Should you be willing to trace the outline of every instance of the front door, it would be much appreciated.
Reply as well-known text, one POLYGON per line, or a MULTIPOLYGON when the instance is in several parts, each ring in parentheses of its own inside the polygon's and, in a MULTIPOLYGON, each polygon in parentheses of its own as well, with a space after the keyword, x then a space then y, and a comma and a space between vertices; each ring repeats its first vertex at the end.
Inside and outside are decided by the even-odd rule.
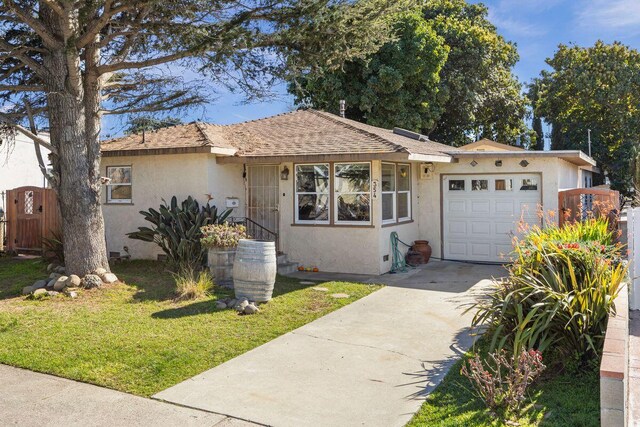
MULTIPOLYGON (((278 204, 279 200, 279 167, 276 165, 252 165, 248 167, 248 198, 247 215, 250 220, 256 223, 260 226, 275 234, 273 241, 279 230, 279 208, 278 204)), ((269 233, 264 233, 259 230, 254 230, 254 234, 260 234, 252 237, 264 240, 273 240, 268 237, 269 233)))

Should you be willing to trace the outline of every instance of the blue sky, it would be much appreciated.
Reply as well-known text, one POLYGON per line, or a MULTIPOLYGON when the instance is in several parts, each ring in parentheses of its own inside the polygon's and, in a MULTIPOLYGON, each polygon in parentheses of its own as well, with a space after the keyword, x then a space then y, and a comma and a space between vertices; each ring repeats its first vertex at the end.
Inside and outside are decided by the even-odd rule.
MULTIPOLYGON (((528 82, 546 67, 545 59, 552 56, 559 43, 574 43, 581 46, 591 45, 600 38, 606 42, 620 41, 636 49, 640 48, 640 0, 486 0, 481 2, 489 7, 490 19, 506 39, 517 43, 520 59, 514 70, 521 82, 528 82)), ((183 116, 184 121, 200 120, 221 124, 232 123, 264 117, 294 109, 293 102, 282 85, 275 89, 273 99, 258 103, 244 103, 241 95, 218 89, 218 96, 216 100, 204 108, 194 110, 183 116)), ((105 133, 115 134, 120 132, 122 125, 112 119, 105 123, 105 133)))

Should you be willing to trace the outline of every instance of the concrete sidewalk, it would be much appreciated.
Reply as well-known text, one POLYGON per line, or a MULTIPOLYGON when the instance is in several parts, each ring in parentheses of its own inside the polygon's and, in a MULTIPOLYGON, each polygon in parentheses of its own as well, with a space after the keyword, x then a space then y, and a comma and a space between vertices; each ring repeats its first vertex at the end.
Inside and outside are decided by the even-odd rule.
POLYGON ((155 398, 189 407, 207 410, 272 426, 401 426, 408 422, 426 397, 440 381, 454 362, 473 342, 468 329, 472 315, 463 313, 464 305, 474 301, 479 290, 491 284, 490 277, 503 275, 500 266, 486 266, 436 261, 421 269, 400 275, 382 276, 377 281, 387 282, 388 286, 356 302, 186 381, 157 394, 155 398))
POLYGON ((12 367, 0 364, 0 426, 14 425, 23 427, 62 426, 67 427, 80 426, 84 427, 113 426, 188 427, 192 426, 241 427, 256 426, 254 424, 220 415, 156 401, 88 384, 12 367))

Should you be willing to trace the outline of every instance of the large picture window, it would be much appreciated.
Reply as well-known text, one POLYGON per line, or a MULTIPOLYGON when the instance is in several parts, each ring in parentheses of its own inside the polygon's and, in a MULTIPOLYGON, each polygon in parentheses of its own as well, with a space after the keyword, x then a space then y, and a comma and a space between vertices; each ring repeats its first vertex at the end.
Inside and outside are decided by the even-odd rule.
POLYGON ((132 187, 131 166, 110 166, 106 170, 109 181, 106 186, 107 198, 106 196, 107 203, 132 203, 132 187))
POLYGON ((335 224, 355 224, 362 225, 371 223, 371 167, 370 163, 335 163, 334 168, 335 224))
POLYGON ((304 164, 295 166, 296 209, 295 216, 296 223, 329 224, 330 189, 329 172, 330 168, 328 164, 304 164))

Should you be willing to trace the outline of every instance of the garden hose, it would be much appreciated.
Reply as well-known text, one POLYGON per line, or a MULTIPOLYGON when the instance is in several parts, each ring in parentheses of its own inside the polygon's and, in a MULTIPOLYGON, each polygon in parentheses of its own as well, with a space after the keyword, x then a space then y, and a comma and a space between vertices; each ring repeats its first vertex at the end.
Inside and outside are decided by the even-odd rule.
POLYGON ((392 248, 392 266, 390 270, 391 273, 403 272, 407 271, 409 267, 407 264, 404 256, 398 247, 398 242, 410 248, 411 246, 400 240, 398 236, 397 232, 392 232, 390 235, 391 244, 392 248))

